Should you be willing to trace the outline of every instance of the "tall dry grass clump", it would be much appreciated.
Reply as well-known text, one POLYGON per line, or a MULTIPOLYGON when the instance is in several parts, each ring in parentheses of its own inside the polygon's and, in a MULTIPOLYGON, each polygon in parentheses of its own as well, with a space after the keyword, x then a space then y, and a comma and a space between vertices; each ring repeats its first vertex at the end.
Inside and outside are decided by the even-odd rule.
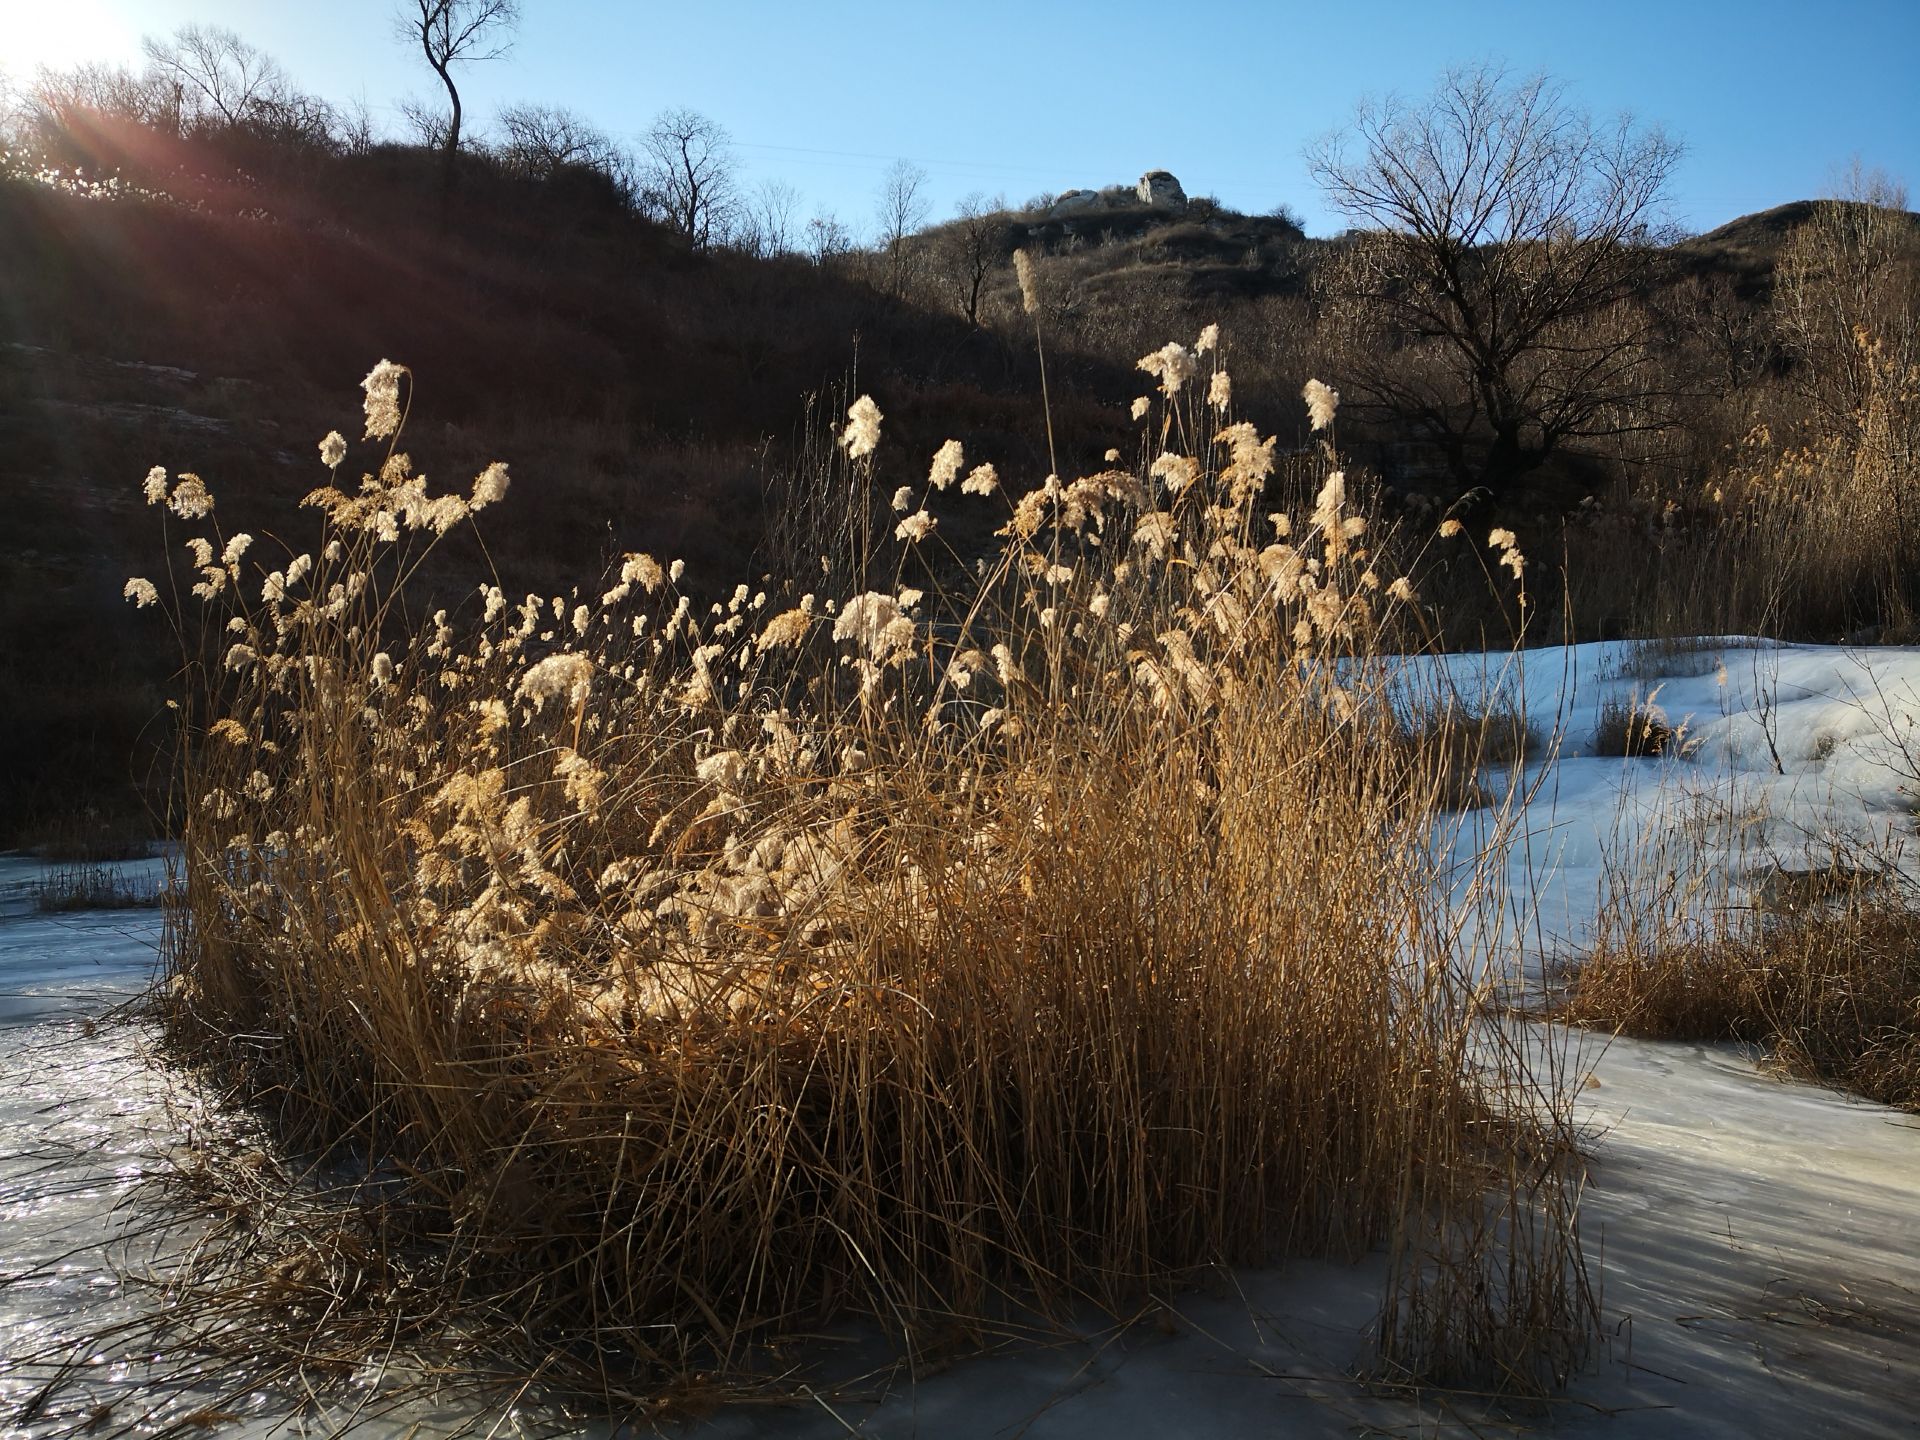
POLYGON ((1831 867, 1772 871, 1757 885, 1751 908, 1720 909, 1708 918, 1616 913, 1591 950, 1571 966, 1560 1014, 1573 1022, 1651 1038, 1708 1041, 1742 1040, 1764 1046, 1786 1072, 1839 1087, 1890 1106, 1920 1113, 1920 911, 1889 873, 1836 862, 1831 867))
MULTIPOLYGON (((324 528, 314 550, 265 562, 243 537, 192 538, 196 588, 221 639, 185 760, 186 917, 173 944, 165 1016, 181 1053, 211 1065, 291 1139, 405 1178, 383 1242, 423 1247, 450 1295, 487 1296, 491 1345, 537 1355, 542 1374, 626 1402, 674 1374, 761 1375, 772 1343, 841 1313, 873 1316, 912 1350, 929 1333, 1091 1299, 1116 1309, 1208 1266, 1301 1254, 1353 1256, 1397 1236, 1382 1334, 1397 1374, 1532 1388, 1564 1379, 1590 1332, 1564 1085, 1485 1026, 1485 1001, 1432 881, 1436 767, 1400 740, 1382 647, 1417 601, 1405 582, 1377 573, 1331 454, 1312 515, 1264 513, 1275 441, 1227 420, 1225 384, 1198 395, 1211 337, 1156 353, 1143 463, 1009 494, 951 441, 895 501, 902 547, 937 546, 935 503, 1001 506, 1000 544, 954 592, 928 596, 871 573, 834 595, 787 576, 696 606, 677 565, 629 554, 596 594, 511 598, 484 584, 467 605, 419 614, 408 585, 425 548, 506 492, 505 466, 490 467, 467 494, 432 494, 396 444, 405 372, 384 363, 368 380, 368 438, 384 442, 356 486, 338 435, 321 447, 334 479, 306 498, 324 528)), ((213 499, 198 479, 154 474, 148 499, 210 528, 213 499)), ((869 475, 885 417, 863 396, 839 441, 856 474, 869 475)))
MULTIPOLYGON (((1636 836, 1609 855, 1595 923, 1583 951, 1566 961, 1552 1008, 1561 1020, 1647 1038, 1760 1044, 1787 1073, 1844 1088, 1887 1105, 1920 1111, 1920 899, 1915 893, 1906 824, 1867 828, 1841 810, 1815 827, 1777 817, 1764 794, 1733 783, 1719 796, 1698 792, 1674 800, 1673 827, 1655 836, 1636 836)), ((1895 772, 1911 782, 1917 773, 1907 725, 1881 695, 1878 712, 1864 705, 1895 772)), ((1763 696, 1756 707, 1777 766, 1780 760, 1767 718, 1772 702, 1763 696)))

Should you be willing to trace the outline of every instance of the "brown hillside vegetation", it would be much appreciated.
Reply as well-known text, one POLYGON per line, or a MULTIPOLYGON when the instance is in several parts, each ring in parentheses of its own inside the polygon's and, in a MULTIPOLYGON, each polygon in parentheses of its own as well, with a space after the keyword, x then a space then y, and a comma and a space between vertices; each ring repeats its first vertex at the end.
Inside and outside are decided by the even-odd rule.
MULTIPOLYGON (((375 154, 338 176, 326 219, 221 212, 160 200, 92 200, 23 180, 0 184, 0 248, 10 259, 0 326, 0 416, 14 509, 0 603, 0 653, 10 681, 0 741, 48 764, 10 771, 0 802, 0 835, 74 798, 71 792, 35 795, 32 773, 93 776, 101 803, 123 806, 131 740, 159 714, 152 646, 126 635, 116 580, 152 542, 135 521, 138 477, 154 464, 254 478, 227 491, 233 525, 293 536, 304 523, 291 506, 327 414, 323 401, 384 355, 403 355, 447 381, 422 395, 419 423, 433 428, 443 464, 481 466, 478 432, 519 441, 530 514, 487 544, 503 583, 530 588, 574 578, 578 559, 643 547, 685 556, 698 577, 744 572, 759 539, 763 491, 795 453, 808 393, 858 377, 929 452, 950 433, 1013 461, 1034 462, 1034 362, 988 333, 902 305, 839 273, 802 262, 691 255, 655 225, 593 203, 470 181, 450 226, 406 212, 425 182, 417 155, 375 154), (58 657, 96 656, 81 684, 58 657)), ((1095 461, 1114 433, 1111 408, 1088 408, 1080 384, 1124 394, 1111 372, 1068 364, 1055 426, 1073 451, 1095 461)), ((469 548, 446 573, 478 563, 469 548)))
MULTIPOLYGON (((449 545, 432 572, 459 586, 484 561, 510 589, 571 585, 582 561, 642 548, 686 556, 694 579, 745 572, 767 532, 769 493, 806 508, 821 427, 855 385, 875 394, 902 446, 875 487, 881 501, 947 437, 1017 472, 1047 467, 1031 326, 1047 333, 1059 466, 1085 474, 1126 437, 1138 357, 1217 321, 1230 345, 1235 403, 1303 456, 1309 449, 1295 399, 1307 378, 1357 375, 1363 354, 1394 353, 1422 386, 1420 347, 1355 322, 1338 280, 1363 236, 1308 240, 1285 215, 1240 216, 1202 197, 1176 212, 1123 204, 1062 217, 980 203, 879 256, 841 246, 801 256, 749 237, 694 246, 641 207, 615 167, 532 167, 504 149, 464 156, 457 191, 442 199, 439 154, 310 134, 169 130, 73 105, 45 114, 0 181, 0 249, 10 257, 0 311, 0 423, 16 513, 0 595, 0 743, 50 760, 0 780, 0 838, 19 836, 71 805, 141 809, 138 735, 156 736, 164 661, 122 626, 114 577, 144 568, 134 485, 152 464, 256 478, 224 490, 232 524, 299 534, 293 478, 328 425, 328 398, 386 356, 427 375, 416 419, 454 470, 486 464, 478 435, 519 456, 529 511, 501 533, 449 545), (1010 261, 1024 246, 1038 281, 1037 317, 1026 316, 1010 261), (88 654, 84 676, 56 662, 88 654)), ((1567 442, 1499 497, 1467 485, 1415 421, 1349 391, 1341 427, 1355 494, 1416 529, 1455 514, 1477 529, 1514 526, 1539 566, 1582 557, 1552 584, 1534 583, 1529 614, 1488 602, 1487 565, 1450 553, 1419 578, 1451 643, 1508 643, 1515 633, 1597 635, 1697 627, 1816 637, 1906 634, 1919 537, 1899 500, 1915 451, 1915 227, 1889 190, 1874 201, 1787 205, 1660 251, 1633 309, 1638 395, 1607 442, 1567 442)), ((962 564, 986 542, 961 518, 949 534, 962 564)), ((776 522, 783 560, 800 531, 776 522)))

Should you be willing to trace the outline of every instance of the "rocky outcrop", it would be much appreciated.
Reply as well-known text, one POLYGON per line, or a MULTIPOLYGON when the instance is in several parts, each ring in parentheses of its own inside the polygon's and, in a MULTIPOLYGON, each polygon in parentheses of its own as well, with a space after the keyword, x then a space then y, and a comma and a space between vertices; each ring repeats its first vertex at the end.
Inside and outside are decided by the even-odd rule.
POLYGON ((1187 205, 1187 198, 1181 184, 1172 173, 1164 170, 1152 170, 1143 174, 1138 183, 1136 195, 1140 203, 1156 208, 1183 211, 1187 205))
POLYGON ((1184 213, 1188 203, 1183 187, 1173 173, 1163 170, 1145 172, 1135 186, 1118 184, 1105 186, 1098 190, 1070 189, 1059 193, 1046 207, 1045 213, 1048 219, 1068 219, 1099 211, 1126 211, 1146 208, 1165 212, 1184 213))

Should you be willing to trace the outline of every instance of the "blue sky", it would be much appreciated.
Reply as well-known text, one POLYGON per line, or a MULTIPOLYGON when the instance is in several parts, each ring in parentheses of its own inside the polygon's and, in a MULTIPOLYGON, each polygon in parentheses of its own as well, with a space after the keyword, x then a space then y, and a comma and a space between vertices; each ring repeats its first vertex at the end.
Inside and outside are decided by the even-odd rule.
MULTIPOLYGON (((1837 171, 1855 157, 1920 191, 1920 0, 1580 0, 1353 0, 1349 3, 1142 4, 1134 1, 918 3, 633 3, 621 0, 529 0, 511 57, 470 69, 462 89, 470 115, 484 122, 503 102, 534 101, 570 106, 619 139, 632 137, 662 107, 687 105, 729 128, 747 178, 779 177, 802 193, 802 216, 828 209, 859 234, 871 230, 880 175, 898 157, 924 166, 936 219, 974 189, 1018 201, 1034 193, 1132 180, 1147 168, 1170 168, 1189 190, 1253 212, 1287 203, 1319 234, 1338 228, 1304 171, 1302 145, 1346 120, 1363 94, 1424 93, 1446 64, 1491 59, 1557 76, 1586 108, 1660 123, 1688 147, 1674 186, 1673 219, 1700 231, 1747 212, 1829 191, 1837 171)), ((277 56, 306 88, 336 101, 361 94, 387 120, 401 95, 436 96, 434 77, 393 35, 394 0, 0 0, 0 62, 18 83, 42 63, 138 59, 138 37, 196 19, 227 25, 277 56)))

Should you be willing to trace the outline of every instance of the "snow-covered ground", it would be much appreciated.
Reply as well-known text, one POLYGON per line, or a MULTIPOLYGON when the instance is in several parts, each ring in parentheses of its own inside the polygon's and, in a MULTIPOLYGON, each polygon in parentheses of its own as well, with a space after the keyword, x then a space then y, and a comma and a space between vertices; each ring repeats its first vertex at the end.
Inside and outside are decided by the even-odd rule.
MULTIPOLYGON (((1134 1325, 960 1360, 878 1393, 847 1385, 795 1406, 727 1409, 687 1428, 698 1437, 1044 1437, 1286 1435, 1907 1436, 1920 1424, 1920 1120, 1811 1086, 1774 1079, 1741 1049, 1578 1039, 1593 1075, 1580 1099, 1598 1165, 1586 1202, 1587 1242, 1601 1286, 1608 1341, 1565 1396, 1534 1412, 1490 1418, 1471 1399, 1377 1395, 1358 1382, 1381 1266, 1315 1263, 1227 1276, 1134 1325)), ((1636 863, 1656 878, 1683 865, 1761 882, 1771 869, 1818 868, 1841 851, 1903 862, 1920 706, 1920 651, 1757 646, 1733 640, 1662 655, 1619 644, 1528 652, 1518 663, 1453 657, 1442 668, 1462 694, 1508 693, 1559 752, 1530 761, 1509 878, 1525 951, 1537 956, 1575 944, 1594 916, 1607 863, 1636 863), (1603 706, 1649 698, 1687 741, 1682 756, 1627 761, 1590 754, 1603 706)), ((156 911, 34 913, 32 862, 0 856, 0 1436, 55 1434, 57 1416, 18 1414, 46 1373, 41 1362, 102 1321, 158 1303, 116 1268, 140 1260, 141 1179, 174 1141, 178 1119, 139 1025, 89 1023, 149 979, 161 921, 156 911)), ((144 1399, 139 1364, 103 1349, 83 1391, 130 1421, 144 1399)), ((360 1421, 356 1434, 444 1433, 455 1417, 418 1411, 360 1421)), ((264 1403, 222 1433, 328 1432, 264 1403)), ((1464 820, 1463 845, 1492 822, 1482 812, 1464 820)), ((868 1348, 851 1344, 837 1362, 855 1370, 868 1348)))
MULTIPOLYGON (((1911 884, 1917 854, 1914 817, 1920 806, 1920 649, 1782 645, 1726 636, 1662 648, 1639 642, 1601 642, 1489 656, 1455 655, 1405 666, 1400 682, 1410 703, 1430 703, 1450 688, 1470 711, 1505 703, 1520 710, 1538 741, 1514 782, 1516 798, 1506 880, 1511 935, 1531 958, 1575 950, 1593 925, 1612 870, 1633 875, 1637 895, 1700 913, 1722 905, 1765 904, 1770 877, 1828 869, 1893 867, 1893 878, 1911 884), (1593 752, 1607 710, 1647 708, 1679 736, 1672 753, 1627 760, 1593 752)), ((1464 857, 1502 822, 1497 812, 1475 811, 1444 823, 1442 841, 1464 857)))

